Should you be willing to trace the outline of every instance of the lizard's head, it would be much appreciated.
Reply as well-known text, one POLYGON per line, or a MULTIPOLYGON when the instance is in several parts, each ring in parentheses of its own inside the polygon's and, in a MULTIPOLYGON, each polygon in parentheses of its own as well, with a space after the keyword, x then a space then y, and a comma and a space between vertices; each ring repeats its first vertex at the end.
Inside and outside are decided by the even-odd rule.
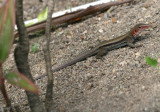
POLYGON ((135 36, 139 34, 139 33, 145 29, 149 28, 151 25, 147 24, 139 24, 137 25, 131 29, 131 32, 133 36, 135 36))

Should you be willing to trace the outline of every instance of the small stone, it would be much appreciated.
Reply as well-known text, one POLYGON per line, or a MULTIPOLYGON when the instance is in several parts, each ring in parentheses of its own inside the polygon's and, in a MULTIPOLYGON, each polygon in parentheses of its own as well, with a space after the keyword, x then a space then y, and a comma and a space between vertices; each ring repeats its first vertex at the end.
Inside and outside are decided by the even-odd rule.
POLYGON ((101 21, 101 18, 99 16, 98 20, 101 21))
POLYGON ((142 18, 138 20, 141 22, 145 20, 142 18))
POLYGON ((142 90, 145 90, 145 86, 142 86, 142 90))
POLYGON ((98 32, 103 33, 103 30, 101 29, 98 30, 100 31, 98 32))
POLYGON ((119 95, 123 94, 123 92, 121 91, 119 91, 119 95))
POLYGON ((68 36, 67 34, 67 38, 70 39, 73 37, 69 35, 68 36))
POLYGON ((125 61, 120 62, 119 65, 123 66, 128 63, 124 60, 125 61))
POLYGON ((136 56, 137 59, 141 54, 141 52, 138 52, 135 54, 136 56))
POLYGON ((152 5, 148 3, 145 3, 144 2, 143 7, 148 8, 152 5))
POLYGON ((93 86, 93 84, 92 83, 88 83, 86 89, 88 90, 92 88, 93 86))
POLYGON ((147 111, 149 109, 146 107, 145 106, 144 111, 147 111))
POLYGON ((87 33, 87 30, 86 30, 82 33, 85 34, 87 33))
POLYGON ((92 74, 88 73, 87 75, 86 73, 85 79, 88 80, 92 78, 93 78, 92 74))

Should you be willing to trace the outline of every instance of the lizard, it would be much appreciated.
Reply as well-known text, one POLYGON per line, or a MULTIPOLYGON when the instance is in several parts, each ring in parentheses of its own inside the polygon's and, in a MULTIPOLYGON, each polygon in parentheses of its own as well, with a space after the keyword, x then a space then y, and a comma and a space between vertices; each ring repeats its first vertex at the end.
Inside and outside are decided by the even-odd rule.
MULTIPOLYGON (((101 42, 91 49, 80 54, 76 57, 57 67, 52 69, 52 72, 55 72, 60 70, 68 66, 70 66, 80 61, 82 61, 91 56, 96 55, 96 58, 99 58, 106 54, 110 51, 114 49, 120 48, 126 46, 128 46, 132 48, 139 47, 143 45, 135 45, 134 43, 136 39, 136 36, 145 29, 149 28, 152 25, 147 24, 143 24, 141 23, 136 25, 130 30, 130 31, 125 34, 113 39, 109 40, 105 40, 101 42)), ((48 74, 44 74, 42 75, 41 75, 35 78, 35 80, 39 79, 47 75, 48 74)))

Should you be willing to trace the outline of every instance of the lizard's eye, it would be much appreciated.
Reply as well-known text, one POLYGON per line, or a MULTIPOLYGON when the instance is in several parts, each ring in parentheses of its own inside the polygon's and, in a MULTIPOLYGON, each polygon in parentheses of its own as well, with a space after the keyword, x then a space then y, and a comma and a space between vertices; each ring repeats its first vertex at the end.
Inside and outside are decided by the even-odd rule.
POLYGON ((141 29, 143 27, 139 26, 138 28, 141 29))
POLYGON ((135 29, 135 32, 138 32, 138 29, 135 29))

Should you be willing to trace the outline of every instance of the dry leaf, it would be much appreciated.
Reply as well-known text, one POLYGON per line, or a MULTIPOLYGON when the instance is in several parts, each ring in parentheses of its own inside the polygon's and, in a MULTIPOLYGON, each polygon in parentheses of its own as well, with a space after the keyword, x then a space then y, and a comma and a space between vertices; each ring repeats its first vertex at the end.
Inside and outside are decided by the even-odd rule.
POLYGON ((117 21, 118 20, 114 17, 112 17, 112 23, 116 23, 117 21))

